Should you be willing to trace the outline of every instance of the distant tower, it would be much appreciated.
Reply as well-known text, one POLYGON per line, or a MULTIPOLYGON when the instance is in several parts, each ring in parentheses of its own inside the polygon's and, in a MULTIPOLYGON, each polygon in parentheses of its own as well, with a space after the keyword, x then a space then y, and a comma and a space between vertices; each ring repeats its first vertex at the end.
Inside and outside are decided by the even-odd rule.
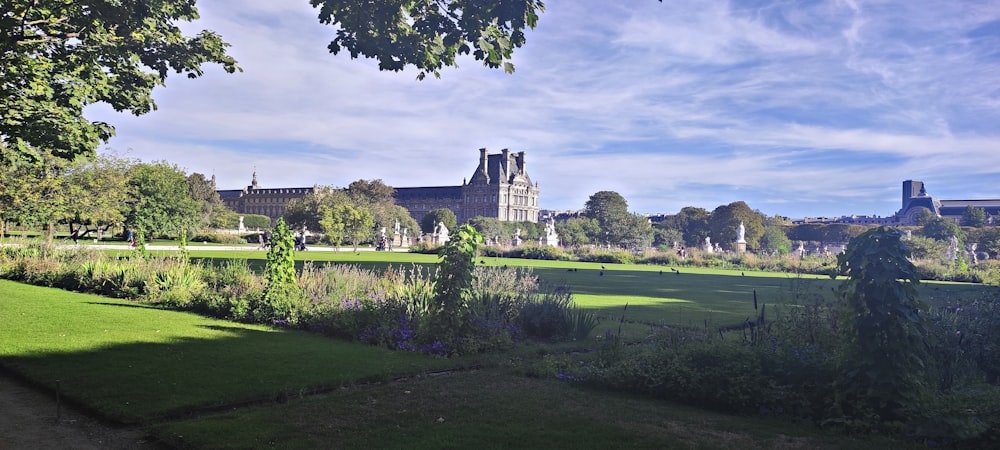
POLYGON ((902 197, 902 206, 905 211, 911 199, 917 197, 926 196, 926 191, 922 181, 912 180, 907 180, 903 182, 902 197))

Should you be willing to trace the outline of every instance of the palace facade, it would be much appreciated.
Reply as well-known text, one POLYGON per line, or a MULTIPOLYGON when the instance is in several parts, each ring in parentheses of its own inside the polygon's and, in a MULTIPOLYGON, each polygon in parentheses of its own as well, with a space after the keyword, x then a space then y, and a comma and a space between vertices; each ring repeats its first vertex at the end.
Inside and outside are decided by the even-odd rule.
POLYGON ((485 147, 480 150, 479 164, 469 180, 461 185, 434 187, 404 187, 395 189, 396 204, 407 208, 413 218, 419 223, 427 213, 435 209, 446 208, 454 212, 459 224, 478 216, 495 218, 501 221, 512 222, 539 222, 539 186, 533 183, 526 170, 526 152, 511 153, 509 149, 504 149, 498 154, 490 155, 485 147))
MULTIPOLYGON (((490 155, 487 149, 481 148, 478 166, 469 180, 461 185, 430 187, 407 187, 395 188, 395 204, 405 207, 418 223, 432 210, 443 208, 451 210, 455 214, 459 224, 477 216, 496 218, 501 221, 518 222, 537 222, 539 218, 539 186, 530 179, 526 170, 525 152, 512 153, 509 149, 504 149, 498 154, 490 155)), ((315 187, 279 188, 260 188, 254 171, 251 184, 243 189, 217 191, 226 207, 240 214, 262 214, 275 220, 283 215, 285 208, 290 201, 301 198, 313 192, 315 187)))
POLYGON ((256 172, 254 171, 251 184, 241 190, 218 190, 221 199, 226 207, 240 214, 256 214, 268 216, 274 221, 283 215, 285 208, 290 201, 301 198, 314 191, 314 187, 286 188, 259 188, 256 172))

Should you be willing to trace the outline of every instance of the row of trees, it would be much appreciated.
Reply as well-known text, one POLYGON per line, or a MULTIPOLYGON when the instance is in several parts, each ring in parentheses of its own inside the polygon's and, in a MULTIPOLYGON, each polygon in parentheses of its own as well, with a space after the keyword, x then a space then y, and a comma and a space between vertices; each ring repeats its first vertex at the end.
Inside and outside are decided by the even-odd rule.
POLYGON ((645 216, 628 211, 628 203, 619 193, 611 191, 600 191, 590 197, 580 215, 556 223, 556 230, 565 246, 595 245, 634 250, 644 249, 651 245, 671 247, 675 244, 693 247, 701 246, 707 237, 727 248, 734 248, 740 223, 744 224, 746 241, 749 249, 758 250, 788 252, 791 244, 781 227, 788 224, 787 218, 769 217, 752 209, 744 202, 740 201, 720 206, 711 211, 696 207, 686 207, 661 222, 654 224, 645 216))
POLYGON ((58 224, 66 224, 73 236, 82 238, 94 233, 102 234, 119 227, 131 229, 146 236, 193 234, 208 226, 219 226, 232 220, 235 214, 225 208, 215 190, 214 183, 197 173, 189 175, 175 165, 164 162, 145 163, 115 156, 101 156, 93 158, 77 158, 73 162, 45 152, 25 153, 0 144, 0 221, 44 228, 50 241, 58 224))
POLYGON ((326 186, 316 187, 312 193, 289 203, 285 210, 283 217, 291 227, 321 230, 332 244, 338 247, 343 243, 350 242, 356 247, 361 243, 375 241, 384 227, 387 239, 395 238, 395 224, 399 222, 401 232, 405 227, 410 233, 417 234, 418 226, 407 210, 395 204, 393 196, 394 189, 379 180, 361 180, 354 181, 345 189, 326 186))

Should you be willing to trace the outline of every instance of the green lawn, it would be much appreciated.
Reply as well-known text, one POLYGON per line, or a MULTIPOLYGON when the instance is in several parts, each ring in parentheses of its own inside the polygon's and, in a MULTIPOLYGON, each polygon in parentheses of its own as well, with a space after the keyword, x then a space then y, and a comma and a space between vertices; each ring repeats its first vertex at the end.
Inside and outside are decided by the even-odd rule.
MULTIPOLYGON (((726 416, 639 397, 583 389, 568 383, 517 375, 530 356, 492 356, 503 361, 479 369, 438 376, 419 375, 451 366, 468 366, 471 362, 438 359, 338 341, 304 333, 213 320, 192 314, 155 309, 130 302, 0 281, 0 365, 50 389, 58 379, 65 397, 119 421, 144 423, 167 444, 197 448, 412 448, 618 448, 901 448, 909 444, 869 437, 856 439, 822 433, 813 427, 763 419, 726 416)), ((600 264, 526 261, 542 279, 571 285, 580 303, 613 318, 628 300, 628 319, 697 324, 707 316, 714 320, 751 314, 753 288, 761 302, 779 304, 799 292, 825 296, 834 281, 822 278, 688 268, 679 275, 655 266, 606 265, 602 277, 600 264)), ((332 262, 358 264, 402 264, 436 262, 434 255, 329 253, 332 262)), ((973 285, 929 284, 922 288, 930 298, 974 294, 988 288, 973 285)), ((487 263, 515 265, 518 260, 497 260, 487 263)))
POLYGON ((193 314, 151 308, 129 302, 0 280, 0 365, 50 389, 58 379, 65 396, 122 422, 144 421, 194 408, 271 399, 368 380, 376 380, 451 366, 458 362, 329 339, 308 333, 220 321, 193 314))
POLYGON ((299 449, 324 448, 423 449, 511 448, 524 449, 692 448, 713 449, 865 449, 906 448, 907 443, 871 436, 854 438, 826 433, 810 425, 795 425, 785 421, 730 416, 631 395, 592 390, 562 381, 524 377, 508 369, 497 368, 421 377, 342 390, 264 408, 236 411, 154 426, 154 434, 164 442, 182 448, 266 448, 299 449))
MULTIPOLYGON (((826 276, 685 267, 631 264, 611 264, 482 257, 480 264, 493 266, 529 267, 542 281, 569 287, 578 305, 595 311, 604 321, 598 332, 620 319, 627 302, 626 321, 632 324, 630 335, 646 333, 649 325, 691 326, 706 326, 715 327, 734 324, 754 315, 753 298, 755 290, 759 304, 767 304, 774 312, 805 302, 833 299, 833 290, 841 283, 826 276)), ((388 266, 431 265, 438 262, 437 255, 391 252, 343 252, 296 252, 298 268, 307 260, 317 264, 349 264, 382 271, 388 266)), ((932 305, 955 298, 974 298, 994 287, 965 283, 923 282, 920 288, 921 298, 932 305)), ((211 264, 220 264, 231 259, 247 259, 250 266, 262 271, 266 260, 266 252, 226 251, 191 251, 191 258, 211 264)))

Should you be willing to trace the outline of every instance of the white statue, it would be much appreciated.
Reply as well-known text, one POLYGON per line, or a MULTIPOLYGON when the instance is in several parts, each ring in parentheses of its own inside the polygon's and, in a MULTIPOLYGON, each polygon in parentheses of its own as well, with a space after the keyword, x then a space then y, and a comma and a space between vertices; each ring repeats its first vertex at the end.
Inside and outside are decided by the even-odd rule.
POLYGON ((521 237, 521 230, 519 227, 515 229, 515 233, 513 241, 513 246, 520 246, 522 242, 521 237))
POLYGON ((400 233, 400 223, 398 219, 395 220, 394 229, 394 235, 399 235, 400 233))
POLYGON ((380 231, 380 235, 382 238, 386 237, 386 227, 381 227, 380 231))
POLYGON ((557 234, 555 230, 554 221, 550 216, 546 223, 545 228, 545 235, 539 238, 539 245, 543 245, 547 246, 558 247, 559 245, 559 239, 557 234))
POLYGON ((713 253, 713 245, 712 245, 710 236, 706 236, 705 238, 703 250, 709 253, 713 253))
POLYGON ((436 232, 436 238, 438 244, 443 244, 449 241, 449 231, 443 222, 439 222, 436 232))
POLYGON ((947 256, 949 260, 954 260, 958 259, 958 238, 954 234, 951 238, 950 244, 947 256))
POLYGON ((239 218, 238 231, 243 232, 247 231, 246 230, 244 222, 244 216, 239 216, 239 218))
POLYGON ((743 222, 741 221, 737 229, 737 243, 745 243, 745 227, 743 222))

